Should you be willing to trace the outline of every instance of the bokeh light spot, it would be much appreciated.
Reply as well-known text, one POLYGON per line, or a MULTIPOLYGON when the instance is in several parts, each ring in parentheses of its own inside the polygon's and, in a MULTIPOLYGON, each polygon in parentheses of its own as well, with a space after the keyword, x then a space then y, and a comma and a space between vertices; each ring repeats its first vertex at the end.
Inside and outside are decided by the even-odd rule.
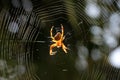
POLYGON ((100 7, 95 3, 88 3, 86 6, 85 11, 88 16, 92 18, 98 18, 100 16, 101 10, 100 12, 100 7))
POLYGON ((19 30, 18 23, 14 22, 10 22, 9 27, 8 25, 8 30, 13 33, 19 32, 17 31, 19 30))
POLYGON ((109 55, 108 60, 111 65, 117 68, 120 68, 120 45, 119 47, 112 51, 109 55))

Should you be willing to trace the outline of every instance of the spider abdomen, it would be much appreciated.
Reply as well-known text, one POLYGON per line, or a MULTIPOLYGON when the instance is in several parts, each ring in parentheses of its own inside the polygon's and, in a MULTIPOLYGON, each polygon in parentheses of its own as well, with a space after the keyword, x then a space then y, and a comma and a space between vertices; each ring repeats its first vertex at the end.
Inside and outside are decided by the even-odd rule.
POLYGON ((56 39, 57 41, 61 39, 61 33, 59 32, 55 35, 54 39, 55 37, 55 41, 56 39))

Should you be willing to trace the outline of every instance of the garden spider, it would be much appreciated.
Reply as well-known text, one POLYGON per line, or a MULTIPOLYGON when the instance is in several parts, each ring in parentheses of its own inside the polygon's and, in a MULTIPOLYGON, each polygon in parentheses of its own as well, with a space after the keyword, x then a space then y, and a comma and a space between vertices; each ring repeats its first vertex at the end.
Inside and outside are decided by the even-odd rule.
POLYGON ((59 32, 58 31, 54 37, 53 38, 52 30, 53 32, 53 27, 54 27, 53 25, 50 31, 50 36, 52 40, 53 43, 54 41, 54 43, 50 45, 50 49, 49 54, 52 55, 56 55, 54 54, 58 51, 53 52, 52 49, 55 47, 60 48, 61 46, 63 50, 66 54, 67 52, 66 48, 67 50, 68 48, 64 45, 63 41, 65 38, 64 33, 64 29, 62 23, 61 25, 61 29, 62 29, 61 33, 59 32))

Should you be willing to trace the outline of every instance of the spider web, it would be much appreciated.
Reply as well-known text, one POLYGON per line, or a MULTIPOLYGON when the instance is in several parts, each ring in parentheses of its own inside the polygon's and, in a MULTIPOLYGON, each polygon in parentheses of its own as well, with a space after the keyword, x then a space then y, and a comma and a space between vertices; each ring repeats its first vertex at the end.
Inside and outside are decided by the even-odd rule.
MULTIPOLYGON (((117 67, 108 61, 110 55, 114 50, 119 49, 119 37, 118 33, 120 28, 118 28, 118 32, 110 29, 109 25, 110 26, 115 23, 110 24, 110 18, 115 19, 117 24, 120 23, 119 20, 120 19, 116 20, 116 16, 119 17, 120 1, 118 0, 61 0, 51 0, 47 1, 43 0, 14 0, 5 2, 2 0, 0 3, 3 6, 0 6, 0 45, 1 52, 0 57, 0 79, 31 80, 86 80, 84 79, 91 80, 107 80, 112 79, 119 80, 119 67, 117 67), (49 56, 49 46, 51 45, 50 32, 51 27, 54 26, 53 34, 55 35, 57 31, 60 31, 60 24, 63 24, 66 37, 64 43, 69 49, 67 54, 63 53, 62 49, 55 49, 58 53, 54 56, 49 56), (106 34, 108 34, 107 37, 110 40, 106 40, 106 34), (109 37, 111 34, 114 38, 109 37), (115 14, 115 18, 114 17, 113 13, 115 14), (113 41, 110 42, 111 38, 113 41)), ((111 22, 115 22, 113 19, 111 22)))

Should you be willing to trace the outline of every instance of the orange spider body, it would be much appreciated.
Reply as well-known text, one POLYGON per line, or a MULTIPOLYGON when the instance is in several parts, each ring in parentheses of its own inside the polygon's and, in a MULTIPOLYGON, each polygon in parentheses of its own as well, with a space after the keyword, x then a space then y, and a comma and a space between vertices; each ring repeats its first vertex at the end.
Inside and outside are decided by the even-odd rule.
POLYGON ((54 41, 54 43, 50 45, 50 55, 53 55, 57 52, 53 52, 52 49, 55 47, 60 48, 61 46, 63 50, 66 54, 67 53, 67 49, 66 51, 67 47, 64 45, 63 41, 65 38, 66 37, 62 35, 64 35, 64 31, 63 26, 61 23, 61 28, 62 30, 60 34, 60 32, 56 32, 58 33, 53 37, 52 33, 53 27, 53 25, 50 31, 50 35, 52 40, 53 43, 54 41))

